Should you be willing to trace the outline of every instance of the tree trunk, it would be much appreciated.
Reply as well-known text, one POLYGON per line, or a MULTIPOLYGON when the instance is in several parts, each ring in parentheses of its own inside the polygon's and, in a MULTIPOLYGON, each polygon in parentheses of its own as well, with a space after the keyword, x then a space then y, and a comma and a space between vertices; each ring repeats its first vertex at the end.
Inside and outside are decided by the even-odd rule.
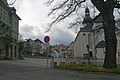
POLYGON ((106 51, 105 56, 104 63, 103 67, 106 68, 110 68, 108 69, 112 68, 116 68, 117 64, 116 63, 116 51, 117 47, 116 49, 117 45, 117 41, 115 31, 115 24, 113 12, 114 12, 114 0, 105 0, 107 1, 101 0, 91 0, 91 2, 92 2, 95 7, 96 5, 96 7, 100 12, 103 18, 103 25, 105 37, 106 47, 106 51))
POLYGON ((114 16, 112 11, 109 11, 102 15, 103 17, 104 24, 103 22, 104 30, 105 37, 106 47, 106 51, 105 56, 104 63, 103 67, 106 68, 110 69, 111 68, 116 68, 117 64, 116 63, 116 56, 117 42, 115 31, 115 25, 114 16))

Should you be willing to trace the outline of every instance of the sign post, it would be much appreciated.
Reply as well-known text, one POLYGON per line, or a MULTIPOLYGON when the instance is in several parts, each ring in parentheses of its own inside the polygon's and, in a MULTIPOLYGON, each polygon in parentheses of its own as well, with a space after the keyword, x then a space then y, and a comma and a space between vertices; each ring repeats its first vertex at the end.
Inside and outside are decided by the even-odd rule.
POLYGON ((49 65, 48 64, 48 59, 49 49, 49 45, 50 37, 49 36, 45 36, 44 39, 45 44, 46 42, 47 52, 47 69, 49 65))

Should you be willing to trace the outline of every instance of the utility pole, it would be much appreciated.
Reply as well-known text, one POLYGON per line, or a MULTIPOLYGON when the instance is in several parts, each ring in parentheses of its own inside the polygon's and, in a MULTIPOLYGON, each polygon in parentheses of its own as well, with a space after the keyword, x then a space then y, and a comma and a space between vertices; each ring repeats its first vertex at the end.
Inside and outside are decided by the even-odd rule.
POLYGON ((49 67, 48 63, 49 65, 48 60, 49 48, 49 43, 46 43, 47 47, 47 68, 49 68, 49 67))
POLYGON ((45 36, 44 39, 45 44, 46 42, 46 46, 47 50, 46 48, 47 52, 47 56, 46 54, 47 58, 47 69, 49 65, 48 64, 48 59, 49 49, 49 45, 50 37, 49 36, 45 36))

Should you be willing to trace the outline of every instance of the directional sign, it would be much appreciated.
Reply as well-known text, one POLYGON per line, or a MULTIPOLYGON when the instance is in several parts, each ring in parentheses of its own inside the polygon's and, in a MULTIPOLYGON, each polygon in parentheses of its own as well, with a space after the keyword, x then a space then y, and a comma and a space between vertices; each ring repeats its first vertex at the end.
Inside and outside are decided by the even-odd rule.
POLYGON ((44 42, 47 43, 50 41, 50 37, 49 36, 45 36, 44 38, 44 42))

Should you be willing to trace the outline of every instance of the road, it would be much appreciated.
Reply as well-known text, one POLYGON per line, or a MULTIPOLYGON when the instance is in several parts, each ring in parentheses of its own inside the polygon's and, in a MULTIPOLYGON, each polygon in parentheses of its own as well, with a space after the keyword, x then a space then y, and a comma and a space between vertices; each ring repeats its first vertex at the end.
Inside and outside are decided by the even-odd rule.
MULTIPOLYGON (((32 58, 30 59, 23 60, 9 61, 0 61, 0 80, 118 80, 120 79, 120 75, 116 74, 101 74, 80 72, 69 71, 65 71, 53 69, 48 69, 45 67, 41 66, 41 63, 38 62, 41 62, 41 59, 37 59, 37 62, 36 59, 32 59, 32 58)), ((44 61, 43 59, 42 62, 44 61)))

